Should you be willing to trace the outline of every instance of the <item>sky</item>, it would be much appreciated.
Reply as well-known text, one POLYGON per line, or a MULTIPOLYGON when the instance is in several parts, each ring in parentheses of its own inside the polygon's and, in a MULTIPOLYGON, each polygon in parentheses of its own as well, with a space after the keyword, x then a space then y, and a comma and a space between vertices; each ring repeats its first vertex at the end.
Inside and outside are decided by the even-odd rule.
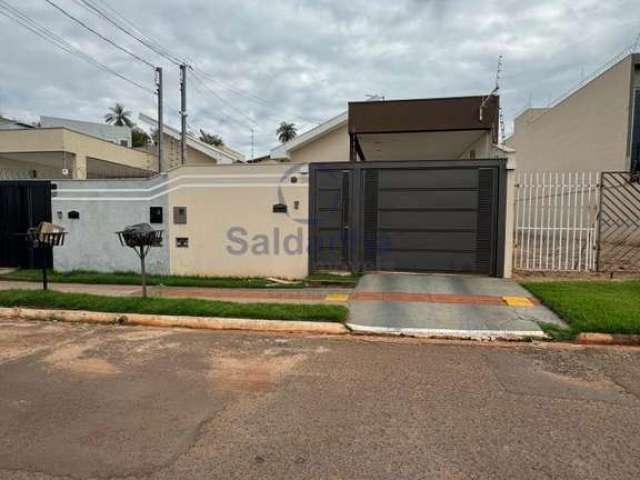
MULTIPOLYGON (((640 32, 640 12, 636 0, 385 0, 128 0, 86 0, 113 17, 124 30, 149 38, 173 59, 184 59, 192 67, 187 76, 189 128, 197 135, 200 129, 221 135, 226 144, 251 157, 253 141, 254 156, 263 155, 278 144, 275 131, 281 121, 295 122, 301 132, 346 110, 348 101, 364 100, 369 95, 381 95, 387 99, 420 98, 488 94, 494 88, 498 56, 504 56, 500 92, 507 134, 511 131, 513 116, 527 106, 545 106, 635 42, 640 32)), ((139 111, 156 118, 154 70, 82 27, 45 0, 0 0, 0 12, 6 12, 9 4, 99 62, 143 87, 134 85, 54 46, 5 16, 0 15, 0 114, 26 121, 37 121, 41 114, 100 122, 111 105, 122 102, 137 120, 139 111)), ((180 104, 178 66, 101 18, 81 0, 49 0, 110 40, 151 64, 163 67, 165 88, 165 123, 179 128, 178 108, 180 104)))

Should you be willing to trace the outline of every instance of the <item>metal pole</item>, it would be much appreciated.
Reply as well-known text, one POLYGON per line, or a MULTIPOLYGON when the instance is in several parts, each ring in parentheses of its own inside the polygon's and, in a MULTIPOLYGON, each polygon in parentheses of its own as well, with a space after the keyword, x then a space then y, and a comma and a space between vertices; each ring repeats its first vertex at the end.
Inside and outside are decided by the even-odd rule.
POLYGON ((161 67, 156 67, 157 78, 156 81, 157 85, 158 107, 157 120, 158 118, 157 132, 158 166, 159 172, 161 173, 165 171, 166 167, 163 163, 163 73, 161 67))
POLYGON ((187 95, 186 91, 187 85, 187 64, 180 64, 180 77, 181 99, 181 164, 184 165, 187 159, 186 137, 187 131, 187 95))
POLYGON ((47 275, 48 261, 49 256, 48 255, 50 251, 50 247, 47 246, 41 250, 42 252, 41 259, 43 267, 42 266, 42 271, 43 277, 42 275, 43 283, 43 290, 48 290, 48 279, 47 275))
POLYGON ((146 277, 145 258, 144 246, 140 246, 140 256, 141 266, 142 288, 142 296, 143 298, 147 298, 147 281, 146 277))

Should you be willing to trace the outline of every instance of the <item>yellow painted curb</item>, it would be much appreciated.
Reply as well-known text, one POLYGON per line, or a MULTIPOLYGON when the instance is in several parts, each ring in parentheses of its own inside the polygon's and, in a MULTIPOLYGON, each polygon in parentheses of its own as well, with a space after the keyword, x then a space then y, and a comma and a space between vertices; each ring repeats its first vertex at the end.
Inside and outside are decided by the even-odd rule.
POLYGON ((534 306, 533 302, 526 297, 510 296, 501 297, 505 303, 510 306, 517 307, 529 307, 534 306))
POLYGON ((326 301, 339 302, 347 302, 349 299, 349 295, 345 294, 327 294, 324 300, 326 301))
POLYGON ((15 307, 13 308, 0 308, 0 318, 51 321, 78 322, 131 325, 162 327, 176 327, 197 329, 290 332, 326 334, 345 334, 350 332, 346 326, 337 322, 318 322, 225 318, 135 314, 113 313, 67 310, 34 309, 15 307))

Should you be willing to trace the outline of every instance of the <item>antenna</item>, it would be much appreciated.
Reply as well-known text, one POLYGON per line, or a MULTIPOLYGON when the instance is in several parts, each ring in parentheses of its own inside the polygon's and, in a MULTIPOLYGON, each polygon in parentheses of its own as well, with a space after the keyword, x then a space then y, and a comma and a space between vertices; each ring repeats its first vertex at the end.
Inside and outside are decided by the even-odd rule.
POLYGON ((367 101, 383 101, 385 100, 385 96, 377 94, 365 94, 367 101))
MULTIPOLYGON (((503 62, 503 55, 499 55, 496 73, 496 82, 494 91, 496 95, 499 91, 502 78, 503 62)), ((498 137, 501 144, 504 142, 505 136, 505 130, 504 121, 503 110, 501 105, 499 105, 499 128, 498 137)))

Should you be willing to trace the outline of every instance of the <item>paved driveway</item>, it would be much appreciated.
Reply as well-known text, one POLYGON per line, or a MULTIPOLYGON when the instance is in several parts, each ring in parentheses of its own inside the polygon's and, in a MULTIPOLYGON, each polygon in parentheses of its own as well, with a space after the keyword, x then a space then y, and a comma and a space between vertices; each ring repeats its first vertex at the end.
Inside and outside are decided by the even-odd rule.
POLYGON ((551 345, 426 342, 413 339, 381 339, 267 335, 105 326, 0 321, 0 476, 1 480, 123 479, 139 480, 210 479, 538 479, 637 479, 640 466, 640 349, 566 348, 551 345))
POLYGON ((364 275, 351 298, 349 326, 356 331, 369 332, 382 332, 414 335, 468 337, 538 337, 544 335, 539 324, 544 322, 563 325, 562 321, 552 312, 532 298, 528 292, 515 282, 510 280, 471 275, 378 273, 364 275))

